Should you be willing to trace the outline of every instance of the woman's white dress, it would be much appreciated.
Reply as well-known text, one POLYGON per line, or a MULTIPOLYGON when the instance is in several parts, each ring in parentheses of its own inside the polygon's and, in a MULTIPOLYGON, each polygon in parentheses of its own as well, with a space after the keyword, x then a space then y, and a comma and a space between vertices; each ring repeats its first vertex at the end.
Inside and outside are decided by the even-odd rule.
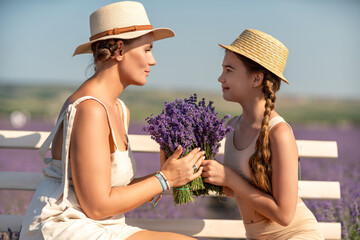
MULTIPOLYGON (((93 239, 125 239, 135 233, 143 229, 127 225, 123 214, 100 220, 95 220, 88 218, 82 210, 77 200, 72 183, 71 173, 69 161, 69 154, 70 138, 74 120, 77 105, 86 100, 94 100, 99 102, 106 110, 111 131, 116 147, 116 151, 111 154, 112 161, 111 174, 111 187, 119 187, 129 185, 135 174, 136 168, 131 150, 129 145, 127 152, 120 152, 116 144, 115 137, 111 124, 107 110, 104 104, 94 97, 88 96, 79 99, 72 104, 61 114, 55 127, 40 149, 40 155, 48 166, 43 169, 44 179, 37 189, 28 208, 24 218, 20 235, 20 240, 57 239, 74 239, 79 240, 84 239, 88 240, 93 239), (61 123, 63 123, 63 137, 62 160, 57 160, 50 158, 44 158, 61 123)), ((124 123, 127 133, 127 112, 123 102, 119 100, 122 106, 124 119, 124 123)))

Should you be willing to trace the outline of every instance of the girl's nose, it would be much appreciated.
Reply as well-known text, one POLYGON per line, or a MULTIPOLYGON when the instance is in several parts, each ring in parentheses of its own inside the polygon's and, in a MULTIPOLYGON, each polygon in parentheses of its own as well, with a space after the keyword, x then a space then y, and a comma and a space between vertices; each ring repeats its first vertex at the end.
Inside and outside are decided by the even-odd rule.
POLYGON ((224 81, 223 74, 221 74, 218 79, 218 82, 223 83, 224 81))

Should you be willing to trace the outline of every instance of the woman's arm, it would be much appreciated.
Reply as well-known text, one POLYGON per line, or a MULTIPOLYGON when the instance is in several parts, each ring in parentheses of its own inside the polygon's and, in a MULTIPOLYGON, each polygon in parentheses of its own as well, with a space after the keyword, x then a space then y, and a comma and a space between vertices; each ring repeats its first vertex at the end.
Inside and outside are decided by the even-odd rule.
POLYGON ((289 224, 293 218, 295 212, 298 194, 298 151, 294 136, 290 128, 284 124, 278 124, 271 130, 270 137, 270 143, 272 155, 272 181, 273 195, 262 192, 250 184, 242 177, 237 173, 231 169, 216 162, 217 161, 207 160, 203 162, 204 170, 202 176, 205 177, 205 182, 209 182, 218 185, 222 185, 228 187, 234 191, 238 196, 259 213, 268 218, 280 224, 285 226, 289 224))
MULTIPOLYGON (((111 187, 111 172, 110 143, 111 135, 108 121, 105 110, 101 105, 94 101, 86 101, 77 107, 77 113, 74 122, 74 126, 71 138, 70 154, 71 168, 75 191, 76 195, 83 210, 88 217, 95 219, 101 219, 123 213, 132 210, 163 191, 161 185, 156 177, 149 177, 133 184, 123 187, 111 187)), ((181 149, 178 149, 166 162, 161 170, 164 173, 172 187, 183 185, 189 181, 199 176, 202 172, 194 174, 192 167, 195 162, 202 161, 203 153, 196 149, 182 159, 177 159, 181 153, 181 149)))

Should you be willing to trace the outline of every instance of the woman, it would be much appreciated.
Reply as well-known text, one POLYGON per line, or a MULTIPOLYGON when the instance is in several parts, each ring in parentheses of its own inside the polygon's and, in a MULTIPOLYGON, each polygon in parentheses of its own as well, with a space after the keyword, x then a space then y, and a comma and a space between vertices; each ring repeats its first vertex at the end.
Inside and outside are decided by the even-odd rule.
POLYGON ((142 4, 135 2, 119 2, 98 9, 90 17, 91 37, 89 42, 79 46, 75 51, 74 55, 93 52, 96 67, 94 76, 84 82, 64 103, 56 126, 39 151, 43 159, 52 141, 52 158, 44 160, 50 165, 43 170, 45 179, 38 188, 26 213, 21 233, 20 239, 97 239, 194 239, 189 237, 173 233, 147 231, 126 225, 123 213, 130 211, 172 187, 181 186, 199 176, 202 172, 194 173, 193 165, 200 166, 203 160, 204 152, 196 149, 182 159, 178 159, 182 150, 180 146, 166 162, 162 157, 161 171, 139 179, 134 179, 135 167, 127 136, 129 120, 129 111, 118 97, 129 85, 143 86, 150 71, 150 67, 157 64, 151 52, 153 41, 174 36, 174 32, 168 28, 152 29, 142 4))
POLYGON ((232 118, 228 123, 234 129, 228 134, 225 145, 224 165, 212 160, 205 160, 203 164, 203 173, 204 181, 217 185, 224 186, 224 192, 235 198, 245 225, 247 239, 323 239, 314 216, 298 196, 298 151, 292 129, 274 109, 275 93, 279 90, 281 81, 288 83, 283 74, 288 52, 287 48, 280 42, 271 36, 260 31, 247 28, 231 45, 219 45, 227 50, 222 64, 223 70, 218 80, 222 86, 224 100, 240 103, 243 115, 232 118))

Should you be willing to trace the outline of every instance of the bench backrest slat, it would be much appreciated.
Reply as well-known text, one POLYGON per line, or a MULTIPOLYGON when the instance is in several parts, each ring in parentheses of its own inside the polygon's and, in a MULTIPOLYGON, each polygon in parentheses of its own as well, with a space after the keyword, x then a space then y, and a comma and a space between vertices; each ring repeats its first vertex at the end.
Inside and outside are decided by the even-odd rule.
MULTIPOLYGON (((305 181, 301 180, 303 181, 299 181, 299 197, 306 199, 340 199, 340 186, 339 182, 331 181, 305 181)), ((44 178, 42 173, 26 172, 0 172, 0 190, 29 190, 34 191, 44 178)))
MULTIPOLYGON (((0 148, 34 149, 38 149, 47 137, 50 132, 38 131, 10 131, 0 130, 0 148)), ((296 140, 299 151, 299 157, 318 158, 337 158, 338 154, 337 143, 334 141, 323 141, 301 140, 296 140)), ((159 145, 148 135, 141 135, 129 134, 129 141, 133 152, 152 152, 154 153, 159 152, 159 145)), ((221 146, 219 150, 219 154, 223 154, 224 152, 225 139, 221 142, 221 146)))

